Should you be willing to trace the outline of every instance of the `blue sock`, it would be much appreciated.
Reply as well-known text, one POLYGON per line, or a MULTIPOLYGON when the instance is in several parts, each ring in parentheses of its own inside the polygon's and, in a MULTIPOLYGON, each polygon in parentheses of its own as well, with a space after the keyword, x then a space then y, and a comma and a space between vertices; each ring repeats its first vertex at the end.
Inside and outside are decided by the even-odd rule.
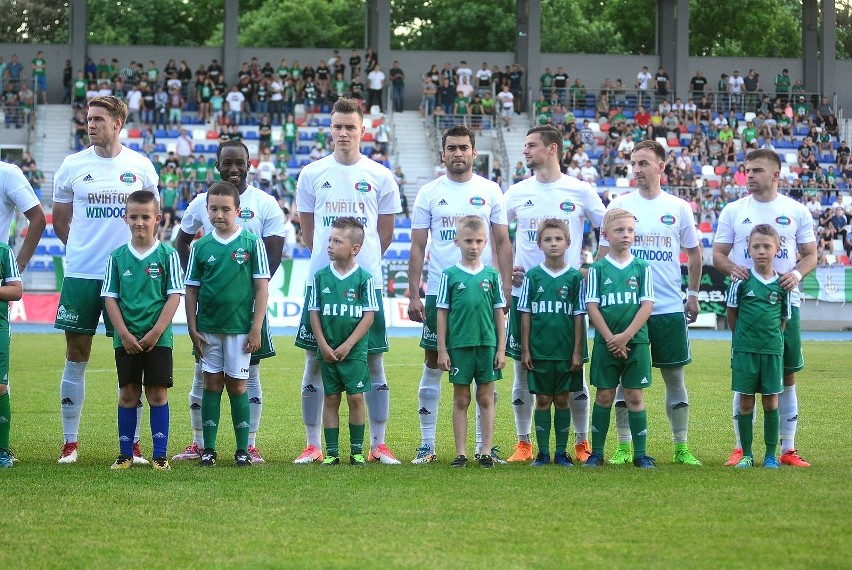
POLYGON ((136 405, 130 408, 118 407, 118 426, 120 450, 121 455, 132 457, 134 451, 132 451, 136 426, 137 416, 136 405))
POLYGON ((153 444, 153 452, 152 457, 157 458, 166 457, 169 432, 169 427, 170 415, 168 402, 161 406, 149 406, 150 410, 150 422, 153 444))

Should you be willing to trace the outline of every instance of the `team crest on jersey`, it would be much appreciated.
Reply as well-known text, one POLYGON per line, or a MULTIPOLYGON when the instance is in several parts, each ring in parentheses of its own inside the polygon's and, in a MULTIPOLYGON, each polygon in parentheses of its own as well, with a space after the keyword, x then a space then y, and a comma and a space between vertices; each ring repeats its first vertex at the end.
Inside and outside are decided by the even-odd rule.
POLYGON ((791 219, 785 215, 781 215, 775 219, 775 221, 778 225, 783 226, 787 226, 791 224, 791 219))
POLYGON ((559 289, 558 293, 561 299, 565 300, 568 296, 569 292, 569 287, 567 286, 563 286, 559 289))
POLYGON ((773 291, 769 294, 768 298, 769 302, 773 305, 777 303, 779 299, 779 295, 776 291, 773 291))
POLYGON ((254 218, 255 216, 254 212, 251 209, 247 208, 241 208, 239 214, 239 218, 242 220, 249 220, 254 218))
POLYGON ((135 183, 137 179, 136 175, 129 171, 124 172, 119 178, 120 181, 129 186, 135 183))
POLYGON ((635 276, 631 276, 626 282, 627 286, 631 289, 636 289, 638 286, 638 280, 635 276))
POLYGON ((360 193, 364 194, 368 193, 372 190, 372 186, 364 179, 356 183, 354 189, 360 193))
POLYGON ((483 290, 487 292, 490 291, 491 287, 492 286, 490 281, 486 279, 481 282, 480 285, 483 290))
POLYGON ((354 301, 358 299, 358 292, 353 288, 349 288, 344 295, 347 300, 351 302, 352 301, 354 301))
POLYGON ((248 262, 250 258, 250 254, 242 248, 239 248, 232 253, 232 257, 237 263, 241 265, 244 263, 248 262))
POLYGON ((479 208, 480 207, 484 206, 486 203, 485 199, 479 196, 474 196, 470 198, 469 203, 475 207, 479 208))
POLYGON ((577 209, 574 203, 568 200, 566 200, 560 204, 560 210, 567 214, 574 212, 577 209))
POLYGON ((667 213, 660 217, 661 224, 662 223, 669 226, 674 225, 677 221, 675 216, 671 213, 667 213))
POLYGON ((153 279, 157 279, 163 274, 163 270, 162 266, 155 262, 151 262, 146 268, 146 274, 153 279))

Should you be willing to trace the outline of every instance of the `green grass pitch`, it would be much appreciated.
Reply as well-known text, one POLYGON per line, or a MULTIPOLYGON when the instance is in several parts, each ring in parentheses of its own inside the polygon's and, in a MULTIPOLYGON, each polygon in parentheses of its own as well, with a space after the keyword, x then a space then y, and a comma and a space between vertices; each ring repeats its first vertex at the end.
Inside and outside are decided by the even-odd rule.
MULTIPOLYGON (((233 432, 227 428, 228 406, 224 403, 219 465, 211 470, 176 461, 168 474, 141 467, 115 473, 108 468, 117 455, 116 386, 111 349, 103 337, 97 338, 87 374, 87 393, 80 433, 80 459, 77 465, 57 465, 61 431, 58 391, 64 347, 63 336, 20 334, 13 338, 11 372, 13 419, 12 445, 21 461, 12 469, 0 471, 2 534, 0 568, 366 567, 495 568, 627 567, 631 568, 848 567, 850 558, 850 465, 848 343, 805 343, 806 368, 798 383, 801 415, 797 445, 813 468, 739 471, 721 466, 732 446, 728 341, 694 341, 694 363, 686 369, 691 403, 690 446, 704 467, 673 466, 670 432, 664 411, 662 381, 657 373, 647 394, 649 414, 649 454, 657 458, 658 470, 610 466, 595 470, 506 465, 487 471, 474 467, 452 471, 451 391, 445 382, 438 431, 439 463, 418 467, 408 464, 419 441, 417 391, 422 355, 415 338, 394 339, 385 363, 393 395, 387 441, 404 464, 398 467, 371 464, 365 469, 291 465, 304 443, 299 397, 303 358, 288 336, 276 339, 280 355, 263 363, 264 413, 258 444, 268 463, 241 471, 232 466, 233 432)), ((169 452, 175 453, 192 440, 186 404, 192 365, 187 337, 177 338, 169 452)), ((514 442, 510 364, 499 386, 496 441, 508 453, 514 442)), ((151 446, 146 413, 142 433, 143 452, 149 457, 151 446)), ((762 424, 758 420, 755 450, 762 457, 762 424)), ((614 447, 612 429, 607 453, 614 447)), ((341 444, 349 440, 344 426, 341 444)))

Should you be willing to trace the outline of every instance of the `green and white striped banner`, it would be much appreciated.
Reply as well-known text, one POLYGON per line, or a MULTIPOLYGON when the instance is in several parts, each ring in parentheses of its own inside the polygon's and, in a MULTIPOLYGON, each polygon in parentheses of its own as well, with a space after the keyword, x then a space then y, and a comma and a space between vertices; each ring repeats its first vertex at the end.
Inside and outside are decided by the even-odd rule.
POLYGON ((836 266, 819 267, 803 279, 801 287, 804 298, 836 303, 844 303, 852 301, 852 268, 836 266))

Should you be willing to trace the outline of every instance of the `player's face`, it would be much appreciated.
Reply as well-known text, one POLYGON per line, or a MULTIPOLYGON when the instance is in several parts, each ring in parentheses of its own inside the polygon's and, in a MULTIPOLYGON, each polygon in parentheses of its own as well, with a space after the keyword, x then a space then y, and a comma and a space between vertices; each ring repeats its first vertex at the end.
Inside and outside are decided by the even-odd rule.
POLYGON ((455 243, 460 249, 463 259, 469 262, 477 261, 481 256, 487 242, 487 236, 485 230, 474 230, 470 228, 462 228, 457 231, 454 239, 455 243))
POLYGON ((555 156, 555 145, 545 145, 540 135, 536 134, 526 136, 523 153, 526 161, 527 168, 534 169, 539 169, 555 156))
POLYGON ((345 261, 355 256, 360 249, 360 245, 353 243, 346 230, 338 228, 332 228, 329 235, 327 249, 327 253, 330 261, 345 261))
POLYGON ((653 151, 649 149, 641 149, 631 154, 631 163, 633 170, 633 177, 637 185, 641 189, 648 189, 660 187, 660 179, 665 167, 665 163, 659 159, 653 151))
POLYGON ((562 258, 570 243, 563 231, 557 228, 546 228, 539 237, 539 247, 547 258, 562 258))
POLYGON ((748 246, 749 254, 752 258, 756 267, 763 269, 770 268, 779 250, 778 244, 773 240, 771 236, 756 233, 751 235, 748 246))
POLYGON ((207 211, 211 224, 217 229, 221 231, 230 231, 234 229, 236 225, 237 207, 233 196, 211 195, 207 195, 207 211))
POLYGON ((242 193, 247 188, 247 176, 249 165, 249 160, 245 150, 241 147, 237 146, 232 147, 230 146, 222 149, 218 160, 216 164, 217 169, 220 173, 222 180, 230 182, 242 193))
POLYGON ((446 165, 448 172, 457 175, 463 175, 471 172, 473 167, 473 162, 477 155, 476 149, 472 145, 469 137, 465 136, 451 136, 446 138, 445 144, 442 153, 442 157, 446 165))
POLYGON ((360 152, 360 142, 365 129, 363 125, 362 120, 357 113, 343 114, 345 113, 333 113, 331 121, 331 133, 335 146, 335 153, 339 152, 345 155, 356 154, 360 152))
POLYGON ((159 226, 161 218, 158 212, 156 200, 146 204, 142 204, 133 202, 127 204, 125 216, 125 220, 129 227, 133 238, 136 239, 146 239, 155 235, 156 230, 159 226))
POLYGON ((99 107, 89 107, 87 114, 87 129, 91 144, 100 147, 107 147, 117 142, 122 124, 120 120, 114 119, 110 116, 106 109, 99 107))
POLYGON ((635 221, 631 216, 610 221, 603 230, 604 235, 610 243, 610 248, 614 251, 621 252, 628 251, 634 242, 635 232, 635 221))
POLYGON ((765 159, 758 159, 750 161, 745 164, 745 170, 747 178, 748 189, 751 194, 759 196, 771 194, 773 189, 777 187, 780 172, 772 161, 765 159))

